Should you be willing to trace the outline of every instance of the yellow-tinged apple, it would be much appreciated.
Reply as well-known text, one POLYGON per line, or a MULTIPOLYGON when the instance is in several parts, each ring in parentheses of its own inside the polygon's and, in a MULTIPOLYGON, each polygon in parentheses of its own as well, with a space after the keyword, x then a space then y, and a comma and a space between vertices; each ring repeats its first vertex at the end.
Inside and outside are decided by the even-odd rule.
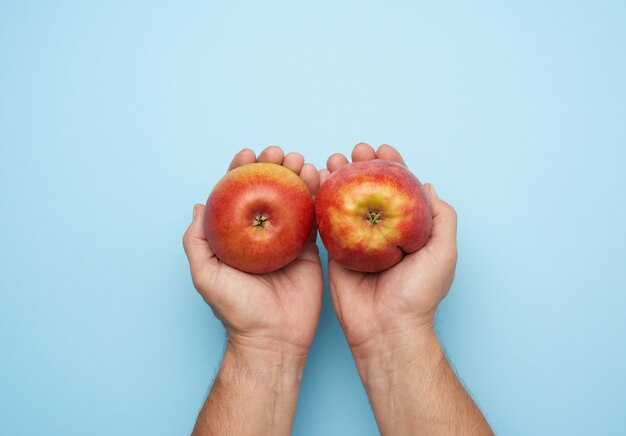
POLYGON ((417 178, 405 167, 395 162, 382 160, 369 160, 347 164, 333 173, 321 187, 316 197, 315 208, 317 226, 322 240, 330 257, 347 268, 364 272, 378 272, 389 268, 401 261, 405 254, 413 253, 425 245, 429 237, 432 224, 432 212, 426 192, 417 178))

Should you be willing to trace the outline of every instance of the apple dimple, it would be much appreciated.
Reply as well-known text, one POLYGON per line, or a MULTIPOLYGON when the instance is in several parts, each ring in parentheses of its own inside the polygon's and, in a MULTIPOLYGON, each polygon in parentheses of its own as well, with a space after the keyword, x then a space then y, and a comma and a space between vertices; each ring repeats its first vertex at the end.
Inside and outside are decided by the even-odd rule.
POLYGON ((380 211, 370 210, 369 209, 367 215, 366 219, 369 224, 373 225, 378 225, 382 220, 382 215, 380 211))
POLYGON ((262 230, 270 228, 272 215, 270 212, 272 209, 272 205, 267 201, 268 197, 267 193, 261 193, 249 192, 246 196, 249 203, 240 205, 243 208, 241 216, 246 220, 243 223, 244 227, 248 227, 250 226, 255 230, 262 230))
POLYGON ((265 213, 259 212, 254 215, 253 222, 253 226, 260 229, 263 229, 267 227, 269 223, 269 218, 264 214, 265 213))

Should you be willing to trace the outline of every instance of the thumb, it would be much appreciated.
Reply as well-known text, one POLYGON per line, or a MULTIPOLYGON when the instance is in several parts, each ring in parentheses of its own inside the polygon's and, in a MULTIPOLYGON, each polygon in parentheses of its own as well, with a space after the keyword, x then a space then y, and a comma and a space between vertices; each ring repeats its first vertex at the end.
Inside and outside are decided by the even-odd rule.
POLYGON ((457 215, 455 209, 450 205, 439 198, 432 184, 427 183, 424 186, 429 195, 430 202, 432 210, 432 225, 431 234, 425 248, 427 248, 441 260, 450 261, 456 260, 456 251, 457 215))
POLYGON ((204 221, 204 214, 205 206, 196 203, 193 210, 193 219, 183 237, 183 246, 189 262, 193 281, 196 286, 200 277, 204 276, 207 266, 216 260, 214 253, 212 252, 206 239, 203 225, 204 221))

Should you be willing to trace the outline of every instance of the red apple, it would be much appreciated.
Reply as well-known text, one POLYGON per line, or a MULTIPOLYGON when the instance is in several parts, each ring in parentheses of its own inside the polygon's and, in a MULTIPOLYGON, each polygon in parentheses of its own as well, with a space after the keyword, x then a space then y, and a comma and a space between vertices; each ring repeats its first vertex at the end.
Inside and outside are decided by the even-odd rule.
POLYGON ((317 195, 315 205, 317 225, 322 240, 331 258, 349 269, 365 272, 378 272, 389 268, 401 261, 404 255, 418 250, 426 244, 430 234, 432 223, 432 213, 429 201, 424 189, 417 178, 405 167, 395 162, 382 160, 370 160, 347 164, 332 174, 321 187, 317 195))
POLYGON ((210 247, 219 260, 242 271, 253 273, 265 273, 277 270, 293 261, 303 250, 311 234, 314 216, 314 206, 311 194, 302 179, 290 170, 280 165, 269 163, 254 163, 239 167, 227 173, 216 185, 207 200, 204 218, 205 235, 210 247))

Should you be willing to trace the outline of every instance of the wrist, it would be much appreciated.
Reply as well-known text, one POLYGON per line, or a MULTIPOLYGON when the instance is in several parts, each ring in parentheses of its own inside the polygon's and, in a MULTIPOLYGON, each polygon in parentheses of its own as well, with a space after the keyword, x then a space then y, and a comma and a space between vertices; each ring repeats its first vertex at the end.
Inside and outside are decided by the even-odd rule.
POLYGON ((427 325, 390 332, 382 333, 373 337, 367 342, 352 347, 352 353, 360 376, 366 389, 375 388, 389 389, 396 383, 401 383, 406 376, 416 376, 415 371, 426 373, 430 372, 446 359, 432 325, 427 325))
POLYGON ((291 435, 294 416, 306 355, 292 353, 280 346, 267 348, 261 347, 259 343, 243 344, 237 341, 229 334, 226 348, 219 372, 213 383, 210 393, 198 419, 194 434, 256 434, 291 435))
POLYGON ((225 352, 218 378, 220 381, 243 380, 259 388, 263 388, 275 394, 298 390, 300 385, 308 351, 273 341, 249 341, 237 338, 229 334, 225 352))

